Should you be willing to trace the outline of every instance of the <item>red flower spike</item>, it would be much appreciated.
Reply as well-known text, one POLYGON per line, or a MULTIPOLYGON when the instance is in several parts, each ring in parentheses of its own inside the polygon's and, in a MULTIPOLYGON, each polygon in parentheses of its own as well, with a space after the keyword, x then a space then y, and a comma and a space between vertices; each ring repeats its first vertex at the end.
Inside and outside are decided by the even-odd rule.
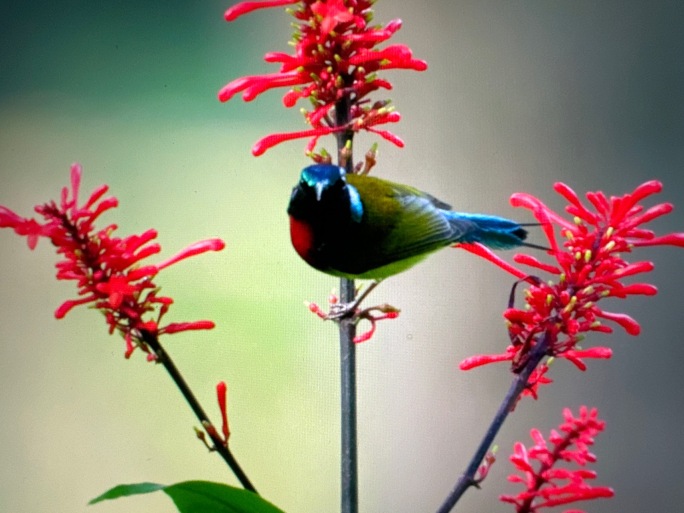
POLYGON ((242 15, 258 9, 298 4, 289 11, 296 20, 297 29, 293 37, 294 53, 290 55, 280 52, 267 52, 264 58, 267 62, 280 64, 280 70, 274 73, 242 77, 234 80, 221 89, 218 94, 219 101, 225 102, 241 91, 244 101, 250 101, 267 90, 282 87, 291 88, 284 95, 283 102, 286 107, 293 107, 299 99, 308 99, 312 104, 311 110, 304 113, 306 122, 312 129, 288 133, 272 134, 258 141, 252 148, 252 153, 257 156, 279 143, 299 138, 310 138, 305 151, 311 157, 318 139, 333 132, 350 130, 356 132, 363 130, 374 133, 400 147, 405 143, 397 136, 376 126, 399 121, 400 114, 386 110, 387 102, 377 102, 369 107, 367 96, 379 89, 391 89, 391 84, 377 75, 378 71, 388 69, 405 69, 420 71, 427 69, 426 62, 414 58, 409 47, 397 44, 378 49, 377 45, 390 39, 401 26, 401 20, 392 20, 385 26, 371 26, 373 0, 280 0, 257 2, 240 2, 226 11, 225 20, 232 21, 242 15), (337 104, 343 98, 348 99, 351 118, 344 126, 336 126, 334 111, 337 104))
MULTIPOLYGON (((516 513, 537 513, 542 509, 589 499, 613 497, 614 493, 611 488, 591 485, 587 481, 597 478, 595 472, 584 468, 587 464, 595 462, 596 458, 588 449, 594 442, 594 437, 604 430, 605 423, 597 418, 597 409, 588 409, 582 405, 578 417, 574 417, 571 411, 566 408, 563 413, 565 421, 559 426, 558 431, 552 430, 547 441, 538 429, 530 430, 534 445, 528 448, 520 442, 515 443, 513 453, 509 459, 519 473, 510 475, 508 481, 524 485, 525 489, 515 495, 502 495, 499 500, 516 505, 516 513)), ((566 513, 581 510, 566 510, 566 513)))
POLYGON ((42 223, 32 219, 25 219, 0 205, 0 228, 13 228, 16 233, 27 237, 30 249, 34 248, 39 237, 49 238, 63 259, 56 264, 58 280, 75 280, 79 298, 64 301, 54 314, 59 320, 77 305, 92 304, 103 313, 110 333, 117 331, 122 334, 125 342, 125 357, 129 358, 137 347, 147 354, 147 361, 157 360, 145 342, 145 337, 191 330, 212 329, 215 325, 210 320, 160 325, 173 299, 157 295, 159 288, 153 281, 160 271, 184 259, 209 251, 220 251, 225 245, 220 239, 212 239, 195 243, 158 265, 140 265, 141 261, 160 251, 161 247, 153 242, 158 233, 151 229, 141 234, 121 238, 114 236, 116 225, 110 225, 100 231, 95 228, 94 221, 104 212, 119 205, 117 198, 104 196, 108 190, 108 186, 100 186, 92 193, 84 205, 79 205, 78 200, 82 171, 80 166, 76 164, 71 167, 71 187, 62 189, 59 206, 55 201, 36 206, 35 211, 43 217, 42 223))
MULTIPOLYGON (((631 263, 624 259, 635 247, 661 245, 684 247, 684 233, 674 233, 656 237, 644 224, 673 210, 670 204, 662 203, 647 209, 639 202, 662 190, 660 182, 650 181, 636 188, 632 193, 617 197, 608 197, 601 192, 587 193, 590 206, 585 205, 571 188, 562 183, 555 184, 554 189, 569 202, 565 212, 572 216, 570 220, 548 208, 541 200, 525 193, 513 194, 511 204, 529 209, 540 223, 548 240, 553 261, 547 262, 530 255, 515 255, 514 262, 530 267, 534 273, 549 273, 554 281, 525 280, 530 284, 524 294, 525 308, 509 308, 503 313, 507 323, 511 343, 502 354, 473 356, 463 361, 460 366, 463 370, 498 361, 512 361, 514 372, 519 372, 526 362, 531 351, 544 339, 548 345, 545 355, 567 359, 583 371, 586 367, 584 358, 611 358, 611 349, 600 347, 580 350, 577 345, 589 331, 613 332, 610 327, 601 323, 603 319, 616 323, 632 336, 640 333, 639 323, 626 314, 603 311, 599 306, 600 300, 607 297, 625 298, 631 295, 656 295, 656 287, 647 283, 623 283, 626 278, 651 271, 654 264, 644 261, 631 263), (557 237, 554 226, 559 228, 561 238, 557 237)), ((492 261, 518 278, 523 278, 528 274, 478 248, 462 247, 492 261)))

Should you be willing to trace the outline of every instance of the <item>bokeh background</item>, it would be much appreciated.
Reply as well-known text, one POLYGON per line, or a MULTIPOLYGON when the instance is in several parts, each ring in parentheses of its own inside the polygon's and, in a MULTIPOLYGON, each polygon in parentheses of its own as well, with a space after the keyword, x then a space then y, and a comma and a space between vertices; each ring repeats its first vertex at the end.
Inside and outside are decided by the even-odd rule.
MULTIPOLYGON (((282 145, 255 159, 248 150, 261 135, 303 127, 298 109, 283 110, 278 92, 249 103, 218 104, 216 90, 235 77, 274 70, 260 59, 266 51, 287 49, 290 18, 281 10, 259 12, 229 25, 221 17, 229 2, 39 0, 32 2, 4 2, 0 22, 0 203, 28 216, 33 205, 56 198, 74 160, 84 165, 84 192, 106 182, 122 205, 105 220, 119 224, 122 236, 156 227, 166 257, 195 240, 218 235, 227 241, 227 250, 184 262, 159 276, 162 291, 176 299, 170 320, 215 319, 214 331, 168 337, 165 344, 210 412, 216 412, 213 389, 218 380, 228 381, 233 450, 263 495, 289 512, 337 511, 339 499, 338 354, 334 325, 321 323, 301 305, 305 299, 323 302, 336 281, 306 268, 290 248, 285 211, 290 190, 306 161, 302 142, 282 145)), ((680 209, 654 226, 661 232, 684 229, 684 10, 677 1, 382 1, 377 4, 377 21, 401 17, 405 23, 395 41, 406 43, 431 66, 426 73, 391 73, 396 89, 390 93, 404 120, 394 128, 408 145, 401 151, 382 141, 377 175, 418 186, 467 211, 480 211, 530 220, 507 204, 512 191, 529 191, 560 207, 550 187, 560 179, 581 192, 598 189, 618 195, 653 177, 666 183, 662 198, 680 209)), ((59 322, 52 316, 57 305, 74 295, 72 284, 54 280, 54 251, 43 241, 33 253, 9 231, 0 232, 0 384, 3 416, 0 425, 0 512, 172 512, 174 508, 164 495, 143 496, 87 507, 86 502, 114 484, 143 481, 166 483, 195 479, 235 482, 217 457, 208 454, 193 436, 194 419, 161 367, 146 363, 139 353, 126 362, 121 339, 107 334, 102 318, 93 310, 77 309, 59 322)), ((463 373, 456 366, 466 355, 499 351, 507 341, 501 317, 511 283, 511 277, 463 252, 449 250, 381 286, 371 299, 402 307, 400 320, 382 323, 374 339, 358 348, 360 495, 362 512, 433 512, 460 474, 511 379, 504 365, 463 373)), ((659 287, 659 296, 610 305, 634 316, 642 323, 642 336, 591 337, 587 344, 610 344, 616 352, 612 361, 591 361, 586 374, 560 361, 539 401, 522 402, 499 436, 499 460, 481 491, 469 490, 458 511, 511 512, 496 496, 516 489, 504 480, 511 468, 506 458, 515 439, 527 441, 532 425, 546 431, 560 422, 562 406, 597 405, 609 428, 597 441, 599 484, 615 487, 615 499, 585 504, 591 512, 680 511, 684 498, 681 474, 684 376, 681 308, 684 297, 681 249, 643 250, 636 259, 653 259, 658 267, 647 279, 659 287)), ((363 153, 372 139, 360 138, 356 149, 363 153)))

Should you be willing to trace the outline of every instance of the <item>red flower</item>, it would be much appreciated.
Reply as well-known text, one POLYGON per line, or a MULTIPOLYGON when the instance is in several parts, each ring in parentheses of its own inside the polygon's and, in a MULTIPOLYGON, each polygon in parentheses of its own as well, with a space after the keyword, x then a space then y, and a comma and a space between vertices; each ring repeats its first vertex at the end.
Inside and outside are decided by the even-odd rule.
POLYGON ((223 439, 226 445, 227 445, 230 434, 227 412, 227 386, 225 382, 221 381, 216 385, 217 399, 219 406, 222 419, 222 429, 223 439))
MULTIPOLYGON (((604 429, 605 423, 597 418, 596 408, 589 410, 582 405, 578 417, 574 417, 571 411, 566 408, 563 412, 565 422, 561 424, 558 431, 552 430, 548 438, 549 445, 539 430, 535 429, 531 430, 531 436, 535 444, 529 448, 519 442, 515 444, 510 460, 520 473, 509 476, 509 481, 523 484, 526 488, 516 495, 503 495, 499 498, 504 502, 515 504, 517 513, 536 513, 542 508, 568 504, 582 500, 613 497, 614 493, 610 487, 598 487, 588 484, 586 480, 595 479, 596 473, 585 468, 587 464, 595 462, 596 458, 589 450, 589 446, 593 445, 595 436, 604 429), (561 462, 568 463, 569 467, 559 468, 561 462)), ((580 513, 581 510, 571 510, 580 513)))
POLYGON ((36 212, 43 217, 44 222, 23 218, 5 207, 0 206, 0 227, 12 227, 18 235, 27 236, 29 247, 33 250, 39 237, 49 238, 63 259, 56 264, 58 280, 76 280, 79 298, 65 301, 55 312, 56 318, 62 318, 75 306, 91 303, 104 314, 110 333, 118 331, 125 337, 127 359, 138 346, 148 354, 149 361, 156 359, 145 342, 146 335, 156 337, 163 333, 177 333, 182 331, 214 328, 213 321, 201 321, 161 325, 161 320, 173 302, 171 298, 158 295, 159 287, 152 281, 162 269, 188 257, 209 251, 223 250, 224 244, 220 239, 210 239, 193 244, 173 257, 157 265, 141 265, 141 261, 161 250, 160 245, 152 242, 157 236, 156 230, 149 230, 142 234, 120 238, 113 235, 117 227, 112 224, 98 231, 93 224, 102 213, 117 206, 119 201, 113 197, 103 198, 108 189, 107 185, 97 188, 83 205, 79 205, 78 196, 81 178, 81 167, 74 164, 71 168, 71 189, 63 188, 60 203, 51 202, 35 207, 36 212))
POLYGON ((513 268, 490 253, 486 253, 480 248, 467 248, 509 269, 515 276, 530 284, 524 294, 525 308, 510 307, 503 313, 508 325, 511 344, 504 353, 497 355, 478 355, 464 360, 460 366, 465 369, 499 361, 512 361, 515 373, 524 367, 533 348, 544 341, 547 356, 567 359, 584 371, 586 358, 611 358, 611 349, 603 347, 580 349, 578 345, 587 332, 612 333, 612 328, 603 321, 615 322, 631 335, 640 334, 639 324, 626 314, 604 311, 598 304, 605 297, 625 298, 631 295, 655 295, 657 288, 649 283, 625 283, 626 278, 653 270, 653 263, 645 261, 631 263, 625 259, 635 247, 658 245, 684 246, 684 233, 674 233, 658 237, 642 226, 648 222, 672 211, 673 206, 665 202, 647 209, 639 203, 647 197, 661 191, 662 185, 656 181, 650 181, 621 197, 606 197, 601 191, 586 194, 591 206, 585 206, 567 185, 558 182, 553 188, 569 202, 566 211, 573 217, 572 221, 551 210, 540 200, 528 194, 520 193, 512 195, 511 203, 531 210, 541 225, 550 245, 553 262, 543 262, 530 255, 516 255, 514 261, 555 277, 550 282, 530 276, 527 272, 513 268), (559 228, 562 239, 557 238, 555 228, 559 228))
POLYGON ((264 91, 279 87, 291 87, 283 99, 285 107, 292 107, 300 99, 308 99, 313 106, 311 111, 305 113, 305 120, 312 128, 307 130, 269 135, 256 143, 252 149, 253 155, 260 155, 272 146, 287 140, 310 137, 306 153, 311 153, 320 137, 335 132, 366 130, 375 133, 401 147, 404 142, 390 131, 376 129, 378 125, 396 122, 401 118, 385 101, 370 104, 366 97, 377 89, 391 89, 391 83, 377 76, 378 71, 388 69, 410 69, 421 71, 427 68, 426 62, 413 58, 411 50, 406 45, 391 45, 379 50, 376 45, 389 39, 401 26, 401 20, 393 20, 384 27, 369 25, 372 18, 372 0, 304 0, 298 1, 277 0, 260 2, 242 2, 227 10, 224 18, 229 21, 257 9, 295 4, 300 5, 290 11, 299 23, 294 38, 294 55, 271 51, 265 55, 266 62, 281 63, 280 71, 272 74, 242 77, 227 84, 217 95, 223 103, 242 91, 244 101, 251 101, 264 91), (340 121, 335 118, 336 105, 343 99, 349 100, 350 119, 340 121))

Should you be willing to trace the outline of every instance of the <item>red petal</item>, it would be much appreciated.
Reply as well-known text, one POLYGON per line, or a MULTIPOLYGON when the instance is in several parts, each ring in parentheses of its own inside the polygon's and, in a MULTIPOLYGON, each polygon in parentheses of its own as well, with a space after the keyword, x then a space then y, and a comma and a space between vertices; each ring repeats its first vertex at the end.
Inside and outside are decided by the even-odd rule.
POLYGON ((201 321, 188 322, 176 323, 172 323, 166 326, 161 330, 163 333, 170 334, 176 333, 184 331, 197 330, 206 330, 215 328, 215 323, 211 321, 205 320, 201 321))
POLYGON ((54 316, 58 319, 63 318, 70 310, 79 305, 98 300, 96 296, 92 295, 81 299, 65 301, 55 312, 54 316))
POLYGON ((345 129, 342 127, 336 128, 320 127, 314 129, 288 133, 279 133, 269 135, 257 141, 252 148, 252 154, 255 156, 259 156, 272 147, 283 142, 299 138, 314 137, 319 137, 345 129))
POLYGON ((469 357, 461 361, 459 365, 459 370, 469 370, 486 364, 512 360, 515 354, 504 353, 506 354, 488 355, 477 355, 469 357))
POLYGON ((640 326, 633 318, 626 314, 616 313, 601 311, 597 311, 596 314, 597 315, 615 322, 621 326, 629 334, 635 336, 640 333, 640 326))
POLYGON ((458 244, 454 246, 465 250, 488 260, 505 271, 520 279, 526 279, 529 275, 521 270, 518 269, 499 257, 486 247, 478 243, 472 244, 458 244))
POLYGON ((550 264, 544 263, 540 261, 536 258, 530 255, 524 254, 516 254, 513 259, 517 263, 530 266, 557 275, 561 274, 562 270, 555 266, 550 264))
POLYGON ((635 246, 640 246, 671 245, 680 247, 684 247, 684 233, 673 233, 666 235, 652 238, 652 239, 640 241, 630 241, 635 246))
POLYGON ((242 2, 235 5, 226 10, 224 14, 224 19, 229 22, 234 20, 243 15, 259 9, 284 6, 296 3, 300 0, 266 0, 262 1, 252 1, 242 2))
POLYGON ((211 239, 203 240, 190 245, 182 250, 174 256, 159 264, 156 267, 160 270, 187 258, 210 251, 220 251, 225 248, 225 243, 220 238, 215 238, 211 239))
POLYGON ((554 183, 554 190, 566 199, 570 204, 576 208, 576 212, 579 216, 590 224, 594 225, 596 222, 596 216, 585 208, 574 191, 567 185, 561 182, 554 183))
POLYGON ((80 165, 75 162, 71 167, 70 171, 70 175, 72 191, 72 196, 74 208, 77 207, 79 191, 81 180, 82 173, 82 169, 80 165))

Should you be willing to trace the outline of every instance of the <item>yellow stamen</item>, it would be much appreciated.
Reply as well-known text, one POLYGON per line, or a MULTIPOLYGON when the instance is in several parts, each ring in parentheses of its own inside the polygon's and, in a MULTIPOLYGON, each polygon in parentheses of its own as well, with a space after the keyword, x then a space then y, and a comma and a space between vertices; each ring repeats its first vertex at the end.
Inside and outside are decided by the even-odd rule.
POLYGON ((563 312, 564 313, 570 313, 574 308, 577 302, 577 298, 574 294, 570 299, 569 303, 564 307, 563 312))

